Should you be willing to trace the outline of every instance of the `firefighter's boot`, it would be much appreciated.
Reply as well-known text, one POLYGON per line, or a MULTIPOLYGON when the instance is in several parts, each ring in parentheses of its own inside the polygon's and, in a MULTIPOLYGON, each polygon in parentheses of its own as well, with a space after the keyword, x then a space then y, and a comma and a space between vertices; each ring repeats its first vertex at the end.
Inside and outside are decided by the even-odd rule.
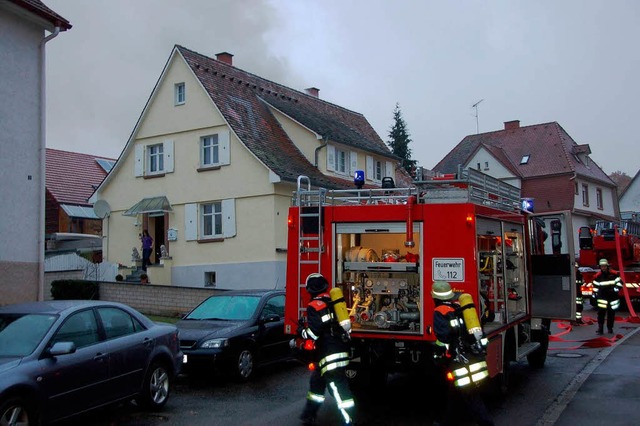
POLYGON ((318 412, 321 405, 320 403, 308 400, 307 400, 303 411, 299 418, 301 419, 302 425, 311 425, 315 424, 316 417, 318 412))
POLYGON ((599 325, 597 330, 596 333, 597 334, 602 335, 603 333, 603 326, 601 325, 599 325))

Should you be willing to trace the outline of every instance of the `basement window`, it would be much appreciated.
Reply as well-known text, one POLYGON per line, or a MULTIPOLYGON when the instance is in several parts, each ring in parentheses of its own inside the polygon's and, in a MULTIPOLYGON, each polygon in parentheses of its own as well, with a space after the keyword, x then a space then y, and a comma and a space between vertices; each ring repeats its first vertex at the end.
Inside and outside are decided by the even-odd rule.
POLYGON ((520 163, 521 165, 526 164, 528 164, 530 157, 530 156, 531 155, 527 154, 522 156, 520 163))
POLYGON ((205 272, 205 277, 204 275, 205 284, 204 282, 205 287, 216 287, 216 274, 215 270, 210 272, 205 272))

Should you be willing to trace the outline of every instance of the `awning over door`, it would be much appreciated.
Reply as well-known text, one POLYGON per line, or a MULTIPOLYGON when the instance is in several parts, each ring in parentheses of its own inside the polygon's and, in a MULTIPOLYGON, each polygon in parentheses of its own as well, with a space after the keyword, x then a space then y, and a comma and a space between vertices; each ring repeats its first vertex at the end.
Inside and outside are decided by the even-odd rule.
POLYGON ((172 212, 173 210, 168 200, 165 196, 158 197, 144 198, 122 214, 128 216, 135 216, 139 214, 161 213, 168 212, 172 212))
POLYGON ((95 213, 92 207, 88 206, 80 206, 64 204, 59 205, 68 216, 73 218, 92 219, 100 219, 95 213))

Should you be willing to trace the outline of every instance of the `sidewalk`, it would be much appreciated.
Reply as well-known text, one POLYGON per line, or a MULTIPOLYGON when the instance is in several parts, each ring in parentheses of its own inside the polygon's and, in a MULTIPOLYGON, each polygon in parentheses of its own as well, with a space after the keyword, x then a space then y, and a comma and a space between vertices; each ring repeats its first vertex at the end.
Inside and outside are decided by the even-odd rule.
POLYGON ((548 408, 538 423, 538 426, 587 426, 591 425, 628 426, 640 424, 640 405, 640 323, 628 319, 628 312, 618 312, 613 335, 607 334, 600 336, 595 335, 596 325, 595 310, 590 310, 585 313, 586 325, 570 328, 568 323, 555 323, 552 329, 552 340, 549 347, 559 349, 602 348, 595 358, 590 361, 565 389, 552 406, 548 408))

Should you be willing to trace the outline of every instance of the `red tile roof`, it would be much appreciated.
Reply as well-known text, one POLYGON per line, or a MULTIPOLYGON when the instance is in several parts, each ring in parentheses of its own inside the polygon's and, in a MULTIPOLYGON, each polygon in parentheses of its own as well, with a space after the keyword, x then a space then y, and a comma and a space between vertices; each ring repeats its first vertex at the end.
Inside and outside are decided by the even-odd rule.
POLYGON ((393 160, 397 159, 363 115, 330 103, 308 94, 300 92, 249 73, 219 60, 213 59, 180 46, 176 46, 177 51, 181 54, 235 133, 246 147, 264 164, 284 181, 296 182, 298 175, 307 175, 314 185, 330 188, 353 187, 353 181, 324 175, 302 154, 281 126, 272 111, 272 107, 279 110, 327 140, 380 155, 393 160))
POLYGON ((607 175, 591 158, 588 165, 579 160, 577 154, 588 152, 588 147, 584 145, 578 145, 557 122, 546 123, 466 136, 459 144, 434 167, 434 171, 445 173, 453 173, 457 171, 458 164, 465 164, 480 146, 484 146, 498 158, 506 166, 518 176, 524 179, 561 174, 571 174, 575 173, 579 176, 611 186, 616 186, 607 175), (521 160, 524 155, 530 155, 529 161, 525 164, 520 164, 521 160))
POLYGON ((46 148, 46 189, 55 199, 60 204, 84 205, 89 206, 88 198, 93 194, 95 188, 100 184, 108 173, 97 163, 96 158, 114 162, 114 159, 92 155, 46 148))

